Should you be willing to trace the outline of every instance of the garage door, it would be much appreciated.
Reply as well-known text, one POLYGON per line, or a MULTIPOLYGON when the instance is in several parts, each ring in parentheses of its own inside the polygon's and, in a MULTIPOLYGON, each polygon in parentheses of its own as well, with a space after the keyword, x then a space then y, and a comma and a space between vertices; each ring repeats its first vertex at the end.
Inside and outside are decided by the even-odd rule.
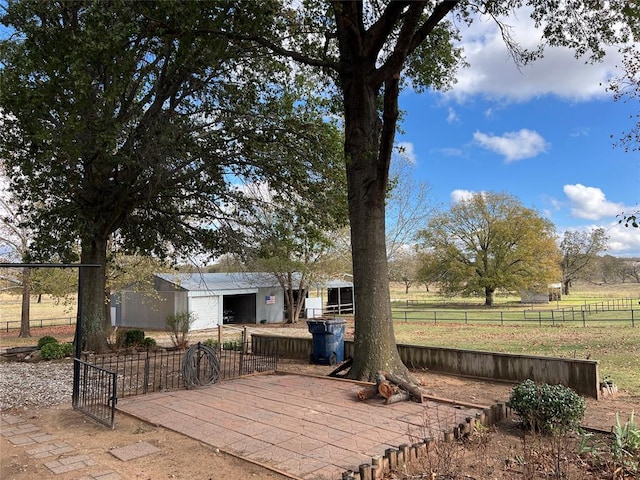
POLYGON ((195 319, 191 326, 190 330, 198 330, 214 328, 218 325, 218 296, 203 296, 201 297, 189 297, 189 310, 194 315, 195 319))

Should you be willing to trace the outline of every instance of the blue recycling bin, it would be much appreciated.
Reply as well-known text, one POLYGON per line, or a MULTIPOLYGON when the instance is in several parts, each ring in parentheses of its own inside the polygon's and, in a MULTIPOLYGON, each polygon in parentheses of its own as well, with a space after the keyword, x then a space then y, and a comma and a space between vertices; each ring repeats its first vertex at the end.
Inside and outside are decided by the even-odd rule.
POLYGON ((335 318, 331 319, 316 319, 307 321, 309 331, 312 335, 313 345, 312 353, 310 356, 311 363, 318 364, 326 364, 333 365, 343 362, 344 358, 344 336, 346 325, 346 321, 342 318, 335 318))

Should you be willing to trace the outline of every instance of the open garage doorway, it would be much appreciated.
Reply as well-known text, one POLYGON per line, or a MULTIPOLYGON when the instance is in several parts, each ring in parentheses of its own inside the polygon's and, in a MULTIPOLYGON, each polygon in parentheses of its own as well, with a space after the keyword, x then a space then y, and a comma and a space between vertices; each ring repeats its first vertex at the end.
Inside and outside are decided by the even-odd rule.
POLYGON ((229 324, 235 323, 237 324, 256 323, 256 294, 254 293, 248 294, 224 295, 223 298, 223 324, 229 324))

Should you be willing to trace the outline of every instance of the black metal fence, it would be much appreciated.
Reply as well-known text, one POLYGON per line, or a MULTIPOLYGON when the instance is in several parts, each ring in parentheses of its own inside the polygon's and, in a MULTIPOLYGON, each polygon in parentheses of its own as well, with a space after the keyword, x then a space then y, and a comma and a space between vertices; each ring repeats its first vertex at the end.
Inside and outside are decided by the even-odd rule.
POLYGON ((116 373, 74 357, 74 383, 72 403, 73 407, 79 410, 101 423, 111 428, 114 428, 115 408, 117 400, 116 391, 116 373))
POLYGON ((257 339, 260 344, 255 354, 252 349, 252 342, 228 342, 221 346, 213 344, 198 344, 186 350, 165 350, 161 349, 140 351, 131 351, 118 354, 97 355, 93 354, 84 354, 83 359, 87 363, 112 372, 116 375, 116 397, 118 398, 155 392, 166 391, 205 385, 254 373, 276 371, 278 356, 275 349, 276 344, 268 339, 257 339))

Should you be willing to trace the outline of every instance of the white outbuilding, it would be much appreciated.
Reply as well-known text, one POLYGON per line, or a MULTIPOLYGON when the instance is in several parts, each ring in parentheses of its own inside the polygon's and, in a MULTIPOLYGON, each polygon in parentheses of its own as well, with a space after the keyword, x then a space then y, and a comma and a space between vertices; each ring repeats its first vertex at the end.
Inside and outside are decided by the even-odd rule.
POLYGON ((157 330, 165 330, 168 315, 189 312, 193 318, 190 330, 201 330, 213 328, 226 323, 249 324, 254 323, 278 323, 283 321, 285 308, 284 291, 274 276, 267 273, 181 273, 155 274, 153 278, 154 294, 140 292, 133 289, 121 291, 111 296, 111 321, 113 326, 157 330))

